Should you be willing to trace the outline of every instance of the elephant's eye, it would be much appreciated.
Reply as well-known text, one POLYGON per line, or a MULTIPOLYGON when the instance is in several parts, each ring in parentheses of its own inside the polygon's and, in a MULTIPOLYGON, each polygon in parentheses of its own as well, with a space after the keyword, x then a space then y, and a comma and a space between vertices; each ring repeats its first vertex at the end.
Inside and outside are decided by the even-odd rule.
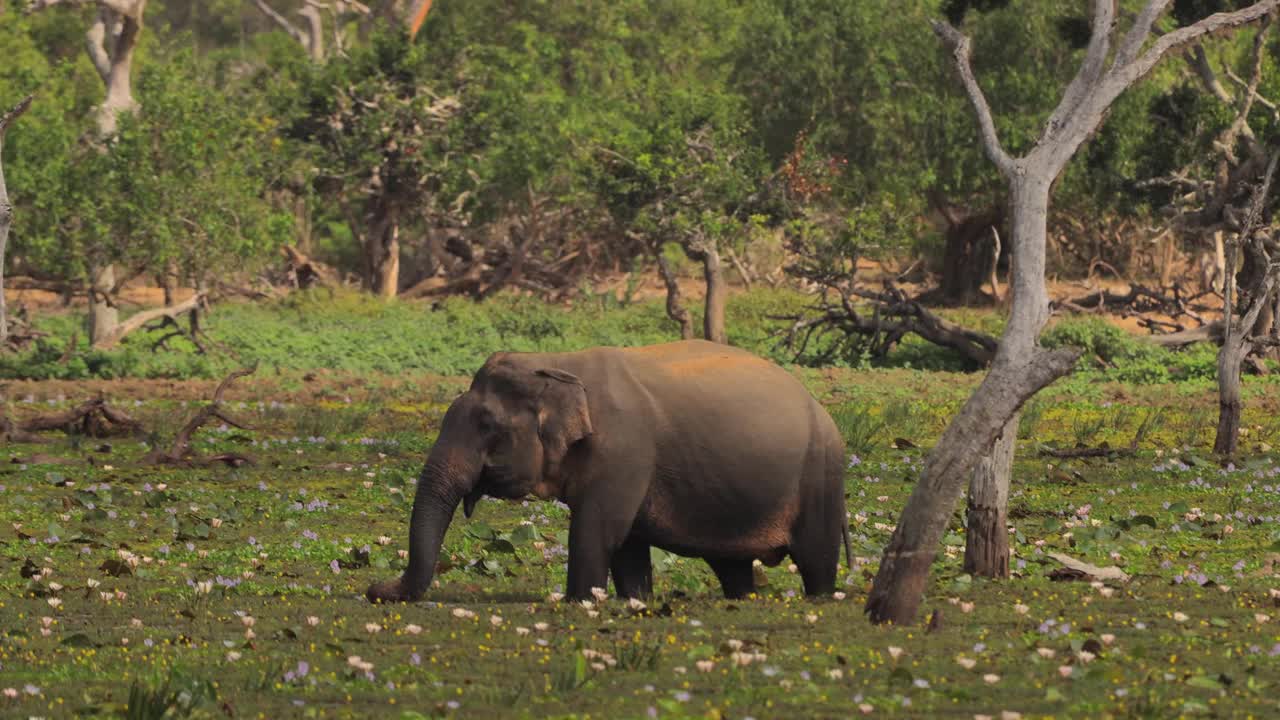
POLYGON ((480 414, 477 420, 478 426, 478 431, 483 435, 490 435, 495 433, 498 428, 495 418, 490 414, 486 412, 480 414))

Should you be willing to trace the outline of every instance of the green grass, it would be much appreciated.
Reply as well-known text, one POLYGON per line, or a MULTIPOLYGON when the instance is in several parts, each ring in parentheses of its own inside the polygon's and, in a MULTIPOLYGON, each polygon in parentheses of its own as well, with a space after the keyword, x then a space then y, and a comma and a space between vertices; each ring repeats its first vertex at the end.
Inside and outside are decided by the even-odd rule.
MULTIPOLYGON (((80 317, 62 313, 39 318, 37 326, 51 335, 28 352, 0 356, 0 378, 47 379, 120 378, 216 378, 239 366, 259 363, 262 374, 295 375, 319 369, 355 375, 421 373, 453 376, 473 373, 494 351, 564 351, 602 345, 641 345, 676 340, 679 331, 667 317, 661 300, 622 304, 608 295, 588 296, 569 306, 552 306, 532 298, 501 296, 479 303, 455 297, 433 306, 422 302, 386 302, 358 293, 300 292, 276 303, 222 303, 203 321, 211 341, 208 354, 201 354, 185 339, 171 339, 166 348, 154 349, 163 332, 138 332, 111 351, 89 350, 79 332, 79 348, 68 361, 62 362, 69 340, 79 327, 80 317)), ((1077 391, 1088 392, 1100 379, 1151 385, 1186 380, 1208 382, 1215 373, 1214 348, 1205 344, 1179 353, 1150 345, 1102 321, 1064 319, 1045 334, 1046 345, 1077 344, 1087 349, 1074 380, 1077 391)), ((730 295, 726 321, 730 342, 783 364, 811 362, 814 353, 798 358, 780 345, 776 334, 783 323, 770 317, 801 311, 812 299, 793 291, 760 288, 730 295)), ((884 358, 842 357, 836 361, 838 367, 889 367, 956 372, 976 369, 950 351, 909 335, 884 358)), ((942 310, 948 319, 995 335, 1002 331, 1003 319, 993 311, 942 310)), ((701 328, 701 306, 690 301, 696 327, 701 328)))
MULTIPOLYGON (((421 385, 415 398, 370 394, 347 403, 314 386, 285 406, 263 385, 240 387, 230 408, 255 429, 201 432, 199 451, 248 453, 257 463, 245 468, 165 469, 138 465, 145 448, 135 440, 56 439, 51 445, 5 447, 0 475, 0 689, 14 688, 18 698, 0 697, 0 716, 243 717, 451 717, 734 718, 862 716, 930 717, 1021 712, 1026 717, 1270 717, 1280 713, 1280 609, 1270 593, 1280 582, 1268 553, 1280 551, 1280 461, 1273 450, 1280 425, 1258 382, 1249 383, 1247 460, 1227 471, 1207 461, 1212 419, 1208 395, 1177 385, 1134 386, 1101 383, 1092 397, 1056 386, 1025 415, 1010 507, 1015 577, 1003 583, 973 579, 960 572, 963 530, 957 511, 927 591, 925 611, 942 610, 941 629, 872 627, 860 612, 883 545, 919 473, 922 456, 975 382, 975 376, 900 370, 797 372, 829 406, 859 456, 846 478, 856 564, 841 571, 842 599, 805 600, 787 565, 768 569, 757 599, 725 602, 704 563, 655 552, 656 598, 640 611, 614 599, 590 609, 544 599, 563 585, 567 513, 555 504, 483 501, 470 522, 459 515, 444 542, 448 567, 422 604, 374 607, 361 598, 367 583, 401 572, 413 478, 457 380, 421 385), (1124 568, 1135 579, 1099 589, 1082 582, 1050 582, 1050 550, 1124 568), (1146 424, 1136 458, 1059 462, 1037 456, 1040 445, 1126 444, 1146 424), (922 447, 903 452, 889 447, 900 436, 922 447)), ((190 410, 136 383, 112 390, 110 396, 165 437, 190 410)), ((12 398, 5 412, 14 417, 48 409, 44 386, 28 385, 35 405, 12 398)))

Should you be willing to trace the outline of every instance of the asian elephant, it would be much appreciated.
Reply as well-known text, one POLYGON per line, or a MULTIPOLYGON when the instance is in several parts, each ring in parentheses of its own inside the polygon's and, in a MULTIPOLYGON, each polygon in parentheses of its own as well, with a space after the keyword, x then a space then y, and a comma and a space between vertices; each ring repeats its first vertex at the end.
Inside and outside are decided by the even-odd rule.
POLYGON ((753 559, 773 566, 790 554, 810 596, 833 592, 842 537, 848 561, 849 541, 843 488, 844 444, 831 417, 788 372, 745 351, 699 339, 637 348, 599 348, 567 353, 496 353, 478 370, 469 389, 451 404, 418 482, 410 526, 408 567, 401 578, 371 585, 366 594, 371 601, 411 601, 420 598, 431 583, 442 541, 459 502, 469 518, 480 496, 513 499, 529 496, 562 499, 571 509, 566 595, 574 599, 590 598, 592 588, 604 588, 611 573, 618 597, 644 597, 652 594, 651 546, 707 560, 729 599, 753 592, 753 559))

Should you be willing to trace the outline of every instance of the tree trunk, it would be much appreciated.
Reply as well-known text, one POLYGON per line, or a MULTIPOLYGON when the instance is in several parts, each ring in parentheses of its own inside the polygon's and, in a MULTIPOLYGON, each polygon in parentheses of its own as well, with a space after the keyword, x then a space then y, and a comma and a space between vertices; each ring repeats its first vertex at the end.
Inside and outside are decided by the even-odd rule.
POLYGON ((1218 355, 1217 368, 1219 391, 1219 417, 1214 445, 1214 453, 1226 457, 1233 457, 1237 451, 1241 416, 1241 368, 1244 357, 1244 346, 1225 342, 1218 355))
POLYGON ((1000 206, 971 215, 963 208, 946 208, 944 215, 947 219, 948 225, 945 235, 945 249, 940 284, 941 293, 945 303, 957 305, 970 305, 981 295, 981 287, 992 267, 998 265, 998 251, 990 240, 993 230, 1003 221, 1004 211, 1000 206))
POLYGON ((1043 170, 1012 174, 1011 189, 1013 268, 1010 279, 1012 298, 1011 316, 989 373, 949 425, 927 459, 925 469, 900 517, 883 558, 865 607, 873 622, 903 624, 915 618, 936 551, 966 481, 983 455, 992 453, 995 442, 1025 402, 1037 392, 1071 370, 1080 353, 1078 349, 1041 350, 1036 341, 1047 319, 1049 306, 1045 278, 1045 243, 1050 182, 1057 174, 1043 170))
POLYGON ((657 261, 660 274, 666 287, 666 311, 669 318, 678 323, 682 340, 688 340, 694 338, 692 321, 688 310, 681 305, 678 281, 660 247, 657 252, 657 261))
POLYGON ((713 243, 707 242, 705 247, 699 250, 703 262, 706 291, 704 321, 704 337, 709 341, 724 344, 728 344, 725 329, 725 311, 727 288, 724 282, 722 268, 718 252, 713 243))
POLYGON ((980 460, 971 477, 966 517, 966 546, 964 560, 964 571, 975 576, 998 578, 1008 578, 1010 552, 1007 527, 1007 506, 1019 417, 1015 415, 1005 426, 991 452, 980 460))
POLYGON ((1080 147, 1098 129, 1115 99, 1154 68, 1163 56, 1217 32, 1260 20, 1280 7, 1280 0, 1263 0, 1238 11, 1218 13, 1147 42, 1156 19, 1167 9, 1168 0, 1149 0, 1113 52, 1112 35, 1116 29, 1114 0, 1094 0, 1090 39, 1084 59, 1046 123, 1033 149, 1022 158, 1014 158, 1002 147, 991 108, 972 71, 971 40, 946 22, 933 21, 933 29, 948 48, 976 118, 983 149, 1010 184, 1012 270, 1010 279, 1011 315, 990 372, 949 425, 927 459, 924 471, 900 517, 896 529, 884 554, 865 607, 873 622, 906 623, 915 617, 927 582, 930 565, 966 479, 981 455, 987 453, 1026 400, 1071 369, 1082 351, 1074 348, 1045 351, 1036 344, 1049 312, 1045 273, 1047 215, 1051 185, 1080 147))
POLYGON ((4 274, 8 237, 13 215, 13 207, 9 199, 2 166, 4 137, 9 126, 29 108, 33 96, 28 96, 6 113, 0 117, 0 350, 4 346, 9 334, 6 303, 4 292, 4 274))
POLYGON ((117 308, 111 304, 111 296, 114 290, 115 278, 113 265, 109 263, 103 264, 91 263, 89 267, 89 284, 88 295, 89 309, 87 333, 93 346, 116 334, 119 321, 117 308))
POLYGON ((370 234, 365 237, 366 288, 376 295, 386 298, 397 297, 399 280, 399 220, 390 212, 386 216, 377 219, 370 234))

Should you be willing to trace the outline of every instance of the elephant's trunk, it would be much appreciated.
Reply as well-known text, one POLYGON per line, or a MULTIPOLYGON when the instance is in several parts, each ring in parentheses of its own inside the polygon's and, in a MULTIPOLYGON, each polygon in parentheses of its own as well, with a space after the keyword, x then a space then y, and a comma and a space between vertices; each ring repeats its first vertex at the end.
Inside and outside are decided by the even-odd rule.
POLYGON ((371 586, 366 594, 371 601, 414 601, 420 599, 431 584, 443 539, 457 506, 478 480, 480 469, 471 462, 461 459, 463 454, 441 443, 437 443, 419 477, 410 524, 409 565, 401 578, 371 586))

